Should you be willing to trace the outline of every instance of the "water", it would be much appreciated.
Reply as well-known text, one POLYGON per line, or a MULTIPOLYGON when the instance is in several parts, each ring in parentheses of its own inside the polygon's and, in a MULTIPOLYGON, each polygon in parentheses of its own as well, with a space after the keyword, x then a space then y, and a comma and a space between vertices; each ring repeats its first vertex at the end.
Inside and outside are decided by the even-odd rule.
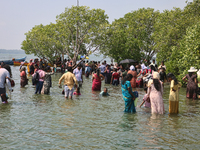
MULTIPOLYGON (((52 76, 53 84, 50 95, 34 95, 34 88, 29 80, 29 85, 24 88, 20 88, 20 80, 18 67, 12 66, 13 79, 15 80, 16 85, 8 104, 0 104, 0 149, 199 149, 200 130, 199 126, 200 122, 200 102, 197 100, 189 100, 185 98, 186 88, 181 88, 180 90, 179 115, 168 115, 168 107, 169 85, 165 84, 164 95, 164 102, 166 114, 162 115, 154 115, 152 116, 149 109, 141 108, 137 108, 137 113, 133 114, 127 114, 123 113, 124 107, 124 102, 121 95, 120 87, 114 87, 110 85, 106 85, 109 90, 110 97, 99 97, 99 92, 92 92, 91 87, 92 83, 91 79, 84 79, 83 88, 81 88, 81 96, 72 98, 74 100, 66 100, 61 93, 62 89, 58 88, 58 81, 61 75, 59 72, 52 76)), ((138 102, 138 106, 142 101, 144 91, 138 88, 140 96, 138 102)), ((103 82, 102 88, 105 87, 103 82)))

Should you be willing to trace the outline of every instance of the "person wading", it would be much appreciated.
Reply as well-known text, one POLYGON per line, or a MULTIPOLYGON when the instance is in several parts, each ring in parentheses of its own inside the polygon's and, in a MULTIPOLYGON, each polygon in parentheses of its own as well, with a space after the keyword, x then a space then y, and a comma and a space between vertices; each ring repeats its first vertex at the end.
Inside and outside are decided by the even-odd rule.
POLYGON ((72 72, 72 67, 69 67, 68 70, 68 72, 63 74, 59 80, 59 86, 61 89, 61 84, 62 80, 64 80, 64 84, 65 86, 64 90, 65 94, 65 98, 68 98, 68 96, 71 100, 73 95, 74 89, 74 83, 75 83, 77 87, 78 83, 78 82, 75 76, 72 72))

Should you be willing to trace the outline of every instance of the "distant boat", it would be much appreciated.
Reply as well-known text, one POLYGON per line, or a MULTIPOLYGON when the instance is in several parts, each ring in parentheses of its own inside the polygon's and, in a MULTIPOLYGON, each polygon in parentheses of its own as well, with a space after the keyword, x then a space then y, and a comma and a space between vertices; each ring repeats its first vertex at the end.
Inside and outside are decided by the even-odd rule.
POLYGON ((24 58, 16 59, 8 60, 4 60, 0 61, 0 63, 3 62, 6 64, 10 65, 14 65, 14 61, 20 62, 20 63, 25 61, 26 59, 26 57, 22 57, 24 58))
MULTIPOLYGON (((20 66, 21 64, 21 62, 17 61, 12 62, 14 63, 14 66, 20 66)), ((22 65, 27 66, 29 64, 26 62, 22 65)))

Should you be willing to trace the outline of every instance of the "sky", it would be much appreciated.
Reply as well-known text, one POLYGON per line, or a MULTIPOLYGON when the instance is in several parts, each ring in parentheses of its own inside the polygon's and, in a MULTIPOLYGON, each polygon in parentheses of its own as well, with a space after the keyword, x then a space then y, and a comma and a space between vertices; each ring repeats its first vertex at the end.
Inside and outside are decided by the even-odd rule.
MULTIPOLYGON (((45 25, 49 24, 51 22, 55 23, 56 16, 60 14, 64 11, 66 7, 70 8, 72 6, 77 4, 77 0, 0 0, 0 49, 21 49, 21 44, 24 39, 25 41, 25 33, 29 31, 36 25, 42 24, 45 25)), ((109 17, 109 21, 110 23, 116 19, 123 17, 127 13, 136 10, 140 8, 146 8, 150 7, 161 12, 166 9, 170 10, 174 7, 178 7, 182 9, 186 6, 186 0, 79 0, 79 5, 89 6, 91 8, 102 8, 109 17)), ((187 0, 190 2, 193 0, 187 0)))

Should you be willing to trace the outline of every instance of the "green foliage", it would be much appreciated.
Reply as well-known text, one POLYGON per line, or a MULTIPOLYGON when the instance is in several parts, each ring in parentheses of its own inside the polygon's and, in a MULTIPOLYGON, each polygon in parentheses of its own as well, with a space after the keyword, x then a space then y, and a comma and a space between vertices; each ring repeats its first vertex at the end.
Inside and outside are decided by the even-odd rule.
POLYGON ((155 21, 159 13, 153 9, 149 8, 145 9, 146 8, 143 8, 136 11, 130 12, 132 13, 127 13, 124 17, 114 21, 110 26, 107 31, 105 35, 107 40, 103 46, 101 48, 103 54, 109 56, 113 58, 117 61, 119 62, 119 61, 127 58, 132 59, 139 61, 143 58, 143 59, 147 59, 148 62, 154 55, 155 53, 154 45, 155 45, 152 35, 154 31, 154 27, 155 21))
POLYGON ((172 50, 171 57, 170 55, 169 60, 166 64, 168 73, 169 72, 171 72, 175 74, 178 78, 180 81, 187 73, 187 72, 190 68, 192 66, 196 68, 200 69, 200 22, 197 22, 197 24, 192 26, 193 27, 188 27, 187 31, 186 29, 186 34, 183 38, 178 45, 173 47, 172 50))
POLYGON ((103 42, 104 38, 104 34, 108 23, 107 19, 109 18, 105 15, 105 11, 100 9, 89 9, 89 7, 83 6, 78 7, 74 6, 70 8, 66 8, 64 12, 57 16, 56 24, 52 24, 44 26, 43 25, 35 26, 32 30, 25 34, 27 39, 22 42, 22 49, 28 54, 32 53, 41 58, 46 58, 51 62, 56 59, 54 57, 60 56, 64 54, 68 54, 68 55, 73 61, 73 65, 75 64, 79 54, 85 54, 87 55, 97 50, 103 42))
POLYGON ((59 42, 59 41, 56 40, 56 35, 55 24, 49 24, 51 25, 42 26, 44 25, 39 25, 32 28, 32 30, 26 33, 26 41, 25 39, 22 43, 22 47, 21 47, 25 52, 27 54, 34 54, 34 55, 39 57, 40 58, 44 58, 48 60, 51 64, 54 61, 59 53, 61 46, 59 42))
POLYGON ((181 41, 186 34, 186 29, 189 27, 194 25, 200 18, 199 11, 200 13, 200 0, 195 0, 191 3, 188 3, 186 7, 182 10, 179 8, 175 8, 172 10, 166 10, 162 13, 160 15, 157 19, 155 26, 154 39, 156 44, 155 47, 157 50, 157 62, 165 61, 169 61, 170 58, 172 54, 173 48, 174 46, 178 46, 180 41, 181 41))

